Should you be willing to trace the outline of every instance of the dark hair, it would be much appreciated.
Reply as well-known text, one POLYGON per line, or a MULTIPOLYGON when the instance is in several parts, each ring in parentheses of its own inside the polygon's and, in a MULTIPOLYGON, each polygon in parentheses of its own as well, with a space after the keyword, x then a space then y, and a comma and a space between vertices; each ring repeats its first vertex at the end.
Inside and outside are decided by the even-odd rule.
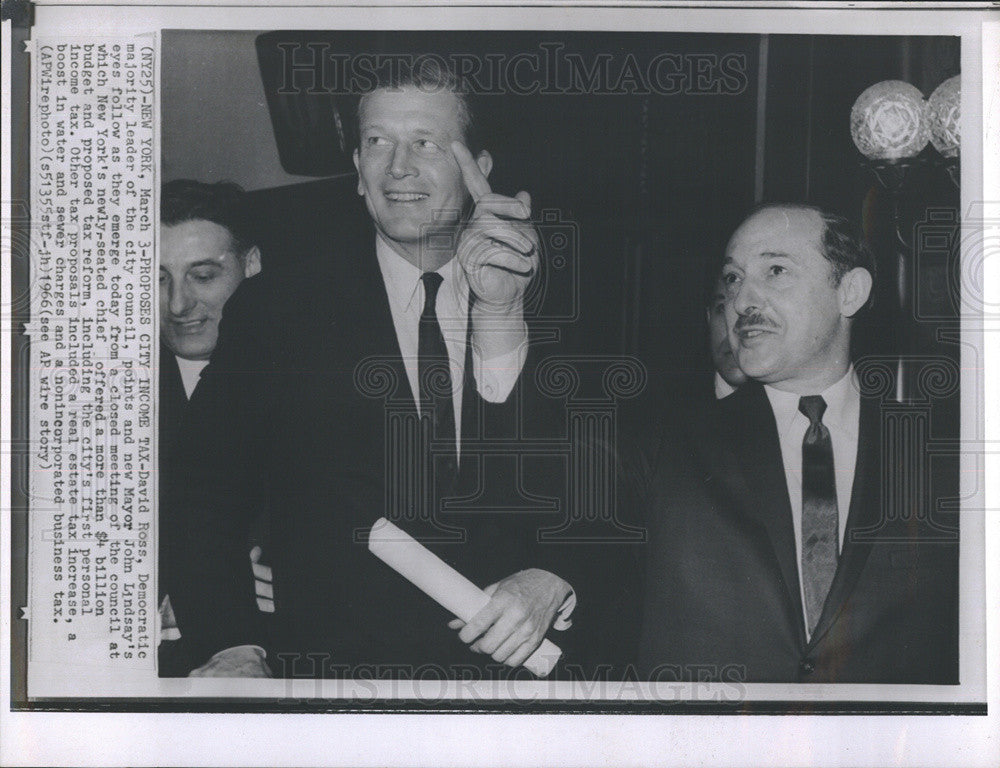
POLYGON ((361 106, 364 98, 377 90, 397 90, 413 87, 424 93, 451 92, 457 97, 460 124, 465 144, 472 154, 476 155, 480 149, 475 117, 470 100, 469 92, 462 81, 448 65, 444 58, 436 54, 423 54, 413 57, 399 57, 393 61, 399 66, 383 67, 374 73, 375 77, 371 83, 354 101, 354 118, 351 122, 354 131, 353 145, 356 149, 360 143, 360 124, 361 106))
MULTIPOLYGON (((869 271, 874 281, 877 276, 876 262, 870 250, 861 238, 857 236, 855 229, 846 218, 814 205, 799 203, 767 203, 755 207, 745 220, 764 210, 779 209, 815 212, 823 222, 824 227, 820 237, 822 253, 831 265, 831 275, 834 285, 839 285, 843 277, 852 270, 859 267, 869 271)), ((873 288, 863 309, 869 308, 873 304, 875 292, 873 288)))
POLYGON ((246 194, 240 186, 231 182, 206 183, 188 179, 178 179, 163 184, 161 191, 161 225, 175 225, 190 221, 204 220, 217 224, 227 229, 230 234, 234 251, 241 259, 255 243, 246 206, 246 194))
POLYGON ((854 230, 846 218, 820 209, 815 209, 823 221, 825 226, 821 239, 824 255, 832 264, 834 281, 838 284, 845 274, 854 269, 860 267, 867 270, 874 279, 876 272, 876 265, 872 254, 863 241, 855 235, 854 230))

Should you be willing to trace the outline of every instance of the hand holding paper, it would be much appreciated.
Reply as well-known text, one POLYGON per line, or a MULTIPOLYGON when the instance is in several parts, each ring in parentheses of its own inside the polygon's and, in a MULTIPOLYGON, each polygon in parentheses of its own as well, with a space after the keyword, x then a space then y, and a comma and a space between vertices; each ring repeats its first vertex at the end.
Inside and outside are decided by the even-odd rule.
MULTIPOLYGON (((543 638, 547 624, 536 637, 533 630, 516 636, 505 649, 504 644, 515 631, 519 633, 528 614, 540 623, 546 612, 528 611, 526 615, 510 609, 518 596, 532 595, 539 597, 532 585, 538 586, 535 577, 539 574, 556 577, 543 571, 523 571, 495 585, 494 596, 500 591, 500 598, 496 600, 453 569, 407 534, 384 518, 380 518, 373 527, 369 539, 370 551, 465 623, 470 632, 460 635, 465 642, 476 639, 482 630, 491 627, 503 618, 504 624, 490 638, 491 644, 496 642, 495 654, 503 650, 509 654, 505 662, 512 666, 513 659, 523 660, 524 666, 540 677, 548 675, 561 654, 557 646, 543 638), (510 620, 520 614, 521 622, 510 620)), ((560 603, 563 595, 549 614, 549 624, 560 603)))
POLYGON ((494 660, 516 667, 524 663, 539 644, 552 623, 556 613, 571 591, 570 586, 561 578, 545 570, 529 569, 517 573, 483 590, 491 598, 490 602, 467 623, 457 620, 450 622, 449 627, 460 630, 459 637, 463 642, 472 643, 471 650, 491 655, 494 660))

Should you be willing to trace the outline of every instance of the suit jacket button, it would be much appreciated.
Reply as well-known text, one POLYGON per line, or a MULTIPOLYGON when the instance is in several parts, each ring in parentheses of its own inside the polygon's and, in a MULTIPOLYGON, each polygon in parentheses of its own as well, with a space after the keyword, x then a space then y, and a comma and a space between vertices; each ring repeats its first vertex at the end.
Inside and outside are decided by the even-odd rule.
POLYGON ((799 669, 804 674, 811 674, 815 669, 815 662, 811 659, 805 659, 800 662, 799 669))

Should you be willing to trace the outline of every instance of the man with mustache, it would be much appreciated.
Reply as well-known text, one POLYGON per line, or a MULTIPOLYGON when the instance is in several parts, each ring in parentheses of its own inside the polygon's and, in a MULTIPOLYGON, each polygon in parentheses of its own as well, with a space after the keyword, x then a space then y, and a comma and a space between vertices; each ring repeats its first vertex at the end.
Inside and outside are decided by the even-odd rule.
POLYGON ((189 544, 204 551, 183 580, 205 593, 188 601, 202 665, 192 673, 199 676, 412 677, 429 667, 440 678, 517 669, 535 650, 551 627, 563 628, 574 603, 573 590, 536 544, 537 521, 503 508, 466 508, 477 496, 516 491, 515 479, 488 475, 465 447, 479 435, 497 435, 517 409, 513 396, 526 355, 527 331, 523 317, 523 294, 539 267, 539 244, 526 191, 509 198, 494 192, 488 181, 493 157, 475 143, 474 118, 454 75, 425 59, 425 67, 403 68, 360 97, 357 112, 357 215, 330 210, 343 224, 324 256, 330 269, 297 276, 293 271, 237 292, 227 309, 218 347, 194 401, 200 432, 187 440, 200 481, 183 490, 175 506, 189 510, 189 544), (490 602, 466 624, 447 613, 367 551, 367 530, 385 515, 490 594, 490 602), (266 638, 247 612, 243 596, 248 589, 235 548, 246 520, 262 507, 270 514, 276 611, 266 638))
POLYGON ((869 253, 854 240, 844 219, 805 205, 768 205, 746 218, 729 240, 723 270, 727 327, 738 365, 751 380, 695 418, 676 421, 638 461, 639 502, 649 530, 643 624, 638 658, 643 676, 655 680, 711 680, 755 682, 957 683, 957 536, 949 538, 913 508, 901 509, 883 489, 930 485, 931 498, 946 496, 944 481, 932 472, 913 478, 900 473, 900 462, 886 461, 879 399, 861 396, 849 353, 855 315, 869 303, 875 267, 869 253))

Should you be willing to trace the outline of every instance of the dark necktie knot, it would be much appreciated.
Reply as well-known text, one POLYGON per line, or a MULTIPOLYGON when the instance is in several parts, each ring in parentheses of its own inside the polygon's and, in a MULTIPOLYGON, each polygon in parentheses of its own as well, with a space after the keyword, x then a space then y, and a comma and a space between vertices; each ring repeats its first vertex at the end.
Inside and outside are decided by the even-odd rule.
POLYGON ((826 403, 822 396, 817 395, 811 396, 804 396, 800 398, 798 410, 809 419, 811 426, 815 426, 820 423, 827 407, 826 403))
POLYGON ((436 299, 438 291, 443 281, 443 277, 436 272, 424 272, 420 278, 424 285, 425 299, 423 313, 435 313, 436 299))

